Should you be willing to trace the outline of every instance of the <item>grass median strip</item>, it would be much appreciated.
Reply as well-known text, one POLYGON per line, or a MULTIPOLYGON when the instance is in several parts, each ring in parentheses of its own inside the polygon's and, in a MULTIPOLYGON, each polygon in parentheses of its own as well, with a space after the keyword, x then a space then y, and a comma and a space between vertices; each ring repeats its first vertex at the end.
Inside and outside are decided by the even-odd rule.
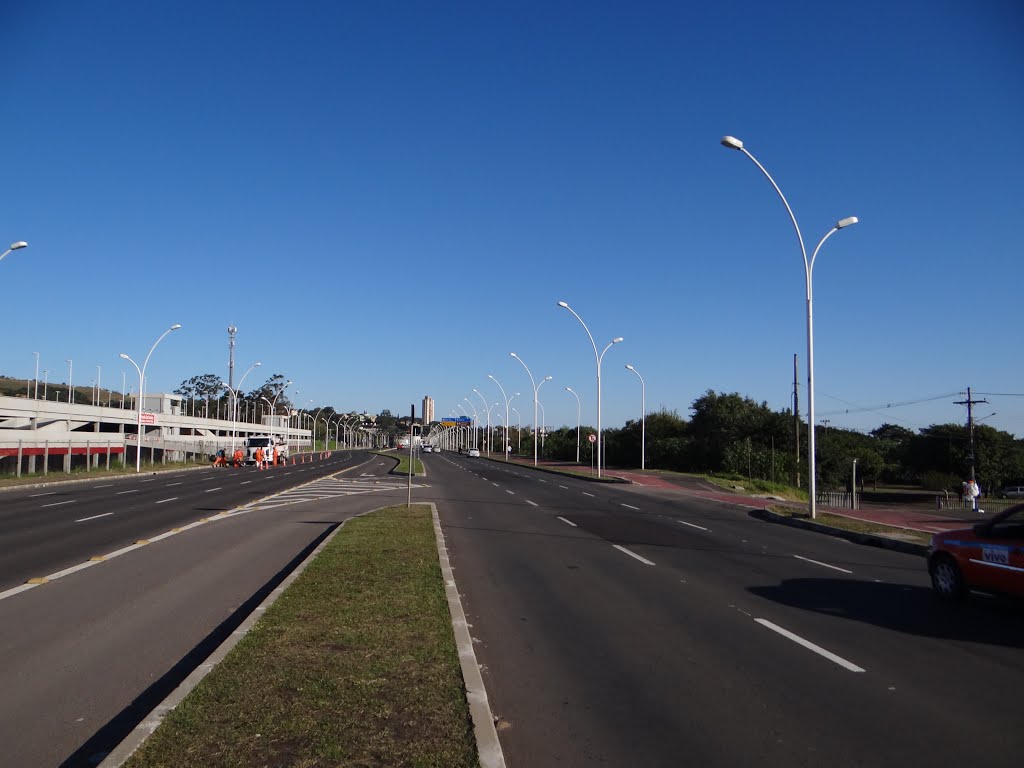
POLYGON ((157 766, 387 766, 475 766, 479 762, 440 569, 429 506, 391 507, 350 521, 218 666, 170 714, 125 765, 134 768, 157 766))

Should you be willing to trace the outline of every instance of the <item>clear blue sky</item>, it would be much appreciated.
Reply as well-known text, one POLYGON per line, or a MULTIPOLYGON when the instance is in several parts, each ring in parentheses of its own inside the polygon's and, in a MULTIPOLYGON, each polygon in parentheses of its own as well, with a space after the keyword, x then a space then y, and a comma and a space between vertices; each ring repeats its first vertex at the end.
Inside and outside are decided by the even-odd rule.
POLYGON ((648 409, 673 408, 685 417, 703 391, 737 392, 782 410, 790 401, 794 352, 800 358, 801 410, 806 406, 806 331, 802 259, 788 216, 768 182, 747 158, 718 144, 724 134, 739 136, 784 189, 810 249, 837 219, 856 214, 862 223, 833 236, 819 254, 814 281, 816 413, 834 426, 869 430, 886 421, 917 428, 966 418, 959 392, 985 393, 984 422, 1024 437, 1024 357, 1021 353, 1022 258, 1020 225, 1024 220, 1024 6, 1019 0, 677 3, 610 2, 45 2, 9 0, 0 5, 0 92, 4 103, 0 240, 31 242, 0 264, 4 324, 0 374, 32 377, 36 350, 52 381, 65 381, 71 357, 76 385, 101 381, 120 390, 123 351, 139 360, 171 322, 184 325, 159 346, 148 369, 149 390, 172 390, 192 374, 227 373, 227 325, 237 324, 236 371, 262 360, 244 388, 278 372, 294 380, 293 400, 350 409, 403 413, 429 393, 443 416, 477 389, 497 401, 496 375, 528 423, 532 412, 527 374, 508 353, 515 350, 546 383, 540 394, 549 425, 576 424, 570 385, 582 396, 584 424, 595 422, 595 364, 585 331, 556 301, 565 300, 585 319, 599 344, 625 336, 604 358, 603 422, 614 427, 640 415, 640 383, 623 365, 633 363, 646 379, 648 409))

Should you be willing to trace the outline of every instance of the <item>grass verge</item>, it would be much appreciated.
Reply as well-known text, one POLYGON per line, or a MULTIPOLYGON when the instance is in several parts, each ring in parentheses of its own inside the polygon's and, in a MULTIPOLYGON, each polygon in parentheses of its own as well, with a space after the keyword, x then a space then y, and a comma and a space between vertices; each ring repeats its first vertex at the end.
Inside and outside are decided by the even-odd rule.
MULTIPOLYGON (((909 542, 928 545, 930 538, 930 534, 909 529, 888 526, 826 513, 819 511, 816 515, 814 522, 827 526, 848 531, 876 535, 909 542)), ((769 511, 779 515, 796 519, 809 520, 808 513, 783 505, 773 505, 768 507, 769 511)))
POLYGON ((449 768, 479 764, 437 551, 429 506, 392 507, 350 521, 214 670, 173 711, 125 765, 131 768, 198 766, 205 768, 273 766, 435 766, 449 768))
MULTIPOLYGON (((399 463, 391 472, 393 474, 408 474, 409 470, 409 457, 407 451, 390 451, 386 452, 382 451, 373 451, 377 454, 397 459, 399 463)), ((413 475, 424 475, 423 465, 419 459, 414 459, 413 468, 413 475)))

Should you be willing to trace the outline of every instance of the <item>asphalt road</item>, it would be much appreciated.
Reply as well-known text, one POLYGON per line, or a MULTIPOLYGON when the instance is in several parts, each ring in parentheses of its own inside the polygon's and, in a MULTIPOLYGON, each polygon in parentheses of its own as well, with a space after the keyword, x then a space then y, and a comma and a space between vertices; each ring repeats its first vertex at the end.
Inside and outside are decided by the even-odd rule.
POLYGON ((261 473, 256 470, 205 470, 122 481, 108 487, 62 484, 52 496, 36 496, 40 489, 4 495, 0 532, 4 582, 72 566, 71 573, 22 592, 15 588, 0 595, 0 767, 93 766, 214 650, 334 527, 353 515, 406 499, 405 481, 385 475, 395 461, 372 455, 342 452, 327 460, 261 473), (76 571, 72 564, 87 556, 118 551, 122 553, 76 571), (35 558, 11 551, 12 542, 27 549, 35 558), (72 501, 58 507, 41 507, 53 499, 72 501), (291 487, 274 497, 270 490, 291 487), (176 501, 159 503, 173 493, 176 501))
MULTIPOLYGON (((932 597, 922 559, 760 521, 747 509, 671 490, 598 484, 448 453, 422 456, 429 475, 416 481, 414 500, 435 500, 509 766, 737 766, 1019 765, 1023 744, 1018 713, 1024 682, 1024 616, 1019 605, 977 596, 964 606, 943 606, 932 597)), ((214 649, 334 526, 355 514, 406 499, 405 480, 386 476, 392 460, 341 452, 327 461, 276 470, 203 470, 6 492, 0 503, 0 766, 92 766, 214 649), (57 576, 29 590, 19 586, 28 577, 57 576)))
POLYGON ((1024 680, 1024 616, 1019 605, 978 596, 962 607, 941 605, 931 594, 923 559, 760 521, 749 510, 673 492, 592 483, 448 453, 424 456, 452 561, 509 766, 740 766, 1019 765, 1024 736, 1018 720, 1024 680))

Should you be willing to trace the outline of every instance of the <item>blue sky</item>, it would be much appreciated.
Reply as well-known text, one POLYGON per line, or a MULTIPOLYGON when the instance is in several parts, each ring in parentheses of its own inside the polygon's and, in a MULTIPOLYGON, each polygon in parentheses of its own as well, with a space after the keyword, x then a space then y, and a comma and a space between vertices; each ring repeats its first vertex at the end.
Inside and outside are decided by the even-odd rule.
POLYGON ((44 2, 9 0, 0 7, 0 92, 5 106, 0 240, 31 242, 0 264, 6 331, 0 350, 0 374, 32 377, 37 350, 51 381, 65 381, 70 357, 76 384, 121 385, 120 351, 140 359, 170 323, 184 325, 158 347, 147 370, 148 390, 171 390, 194 373, 227 373, 227 325, 237 325, 236 371, 261 360, 245 387, 278 372, 296 382, 288 392, 297 403, 402 413, 428 393, 442 416, 479 390, 492 402, 501 398, 491 373, 515 399, 524 424, 532 417, 529 379, 509 351, 518 352, 537 378, 554 377, 540 392, 548 425, 576 424, 571 387, 581 395, 584 424, 595 422, 595 355, 581 325, 555 302, 565 300, 584 318, 599 344, 624 337, 603 359, 603 423, 614 427, 640 415, 640 383, 623 365, 631 362, 646 379, 648 409, 676 409, 682 416, 705 390, 741 393, 781 410, 790 403, 794 353, 800 360, 801 410, 806 405, 804 268, 788 215, 768 182, 747 158, 718 144, 723 134, 737 135, 773 175, 792 205, 809 249, 842 217, 857 215, 861 223, 829 239, 814 270, 816 415, 833 426, 869 430, 887 421, 914 429, 966 418, 960 393, 972 386, 986 423, 1024 437, 1020 222, 1024 221, 1024 5, 1016 0, 684 3, 44 2))

